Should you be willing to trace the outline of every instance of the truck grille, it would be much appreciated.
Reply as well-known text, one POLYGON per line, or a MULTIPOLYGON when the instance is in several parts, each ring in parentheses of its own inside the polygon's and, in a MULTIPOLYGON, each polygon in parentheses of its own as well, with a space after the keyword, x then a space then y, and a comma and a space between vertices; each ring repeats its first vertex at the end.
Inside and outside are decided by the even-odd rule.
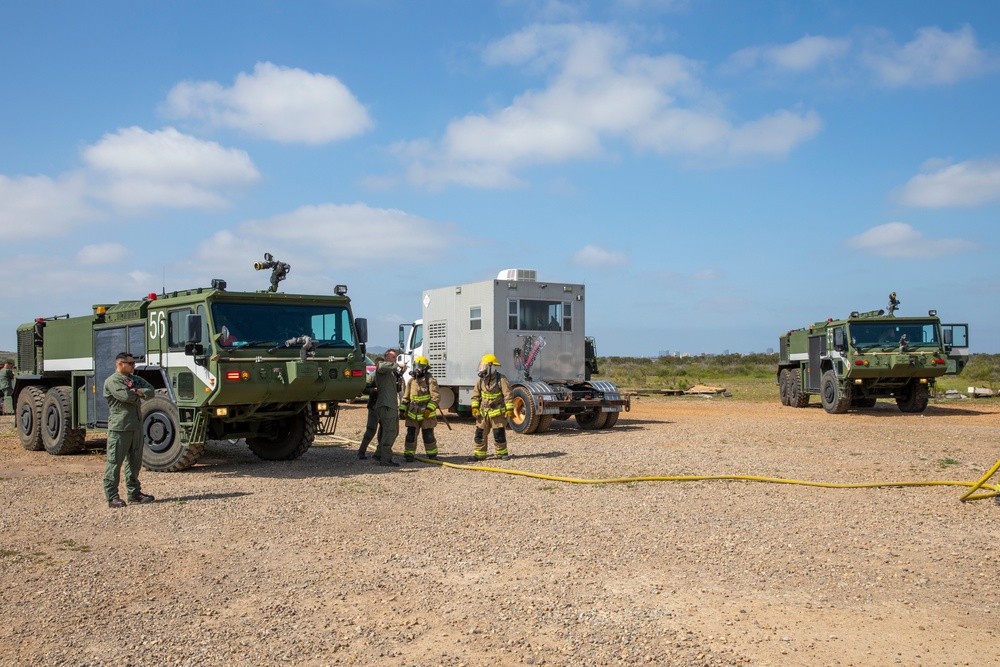
POLYGON ((35 373, 34 336, 33 330, 28 329, 18 331, 17 349, 18 353, 17 366, 19 371, 35 373))

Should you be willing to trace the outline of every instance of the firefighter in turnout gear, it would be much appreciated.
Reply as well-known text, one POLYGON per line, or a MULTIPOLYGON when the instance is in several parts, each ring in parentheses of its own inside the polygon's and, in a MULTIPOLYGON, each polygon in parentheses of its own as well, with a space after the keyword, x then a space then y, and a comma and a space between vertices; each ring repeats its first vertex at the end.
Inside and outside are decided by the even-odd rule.
POLYGON ((411 376, 404 389, 399 408, 401 418, 405 419, 406 432, 404 444, 404 461, 413 461, 416 453, 416 433, 419 428, 427 457, 436 460, 438 452, 434 431, 437 421, 436 415, 440 398, 440 392, 437 380, 431 376, 429 362, 426 357, 420 356, 415 359, 411 376))
POLYGON ((471 397, 472 414, 476 418, 475 445, 474 455, 469 460, 476 461, 484 461, 488 455, 489 434, 491 429, 494 437, 496 455, 503 460, 509 459, 505 427, 508 421, 513 415, 513 401, 509 381, 499 372, 500 364, 494 354, 487 354, 482 357, 479 375, 471 397))

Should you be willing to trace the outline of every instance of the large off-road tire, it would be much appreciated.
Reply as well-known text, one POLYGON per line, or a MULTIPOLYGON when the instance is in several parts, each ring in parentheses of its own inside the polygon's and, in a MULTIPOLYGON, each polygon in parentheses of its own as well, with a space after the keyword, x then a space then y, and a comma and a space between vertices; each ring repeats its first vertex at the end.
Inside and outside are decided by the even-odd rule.
POLYGON ((833 370, 826 370, 821 379, 821 402, 823 407, 828 413, 835 414, 841 414, 847 411, 851 404, 851 393, 849 385, 843 390, 833 370))
POLYGON ((621 413, 619 412, 607 412, 606 420, 602 428, 609 429, 613 427, 617 422, 621 413))
POLYGON ((532 399, 527 389, 519 386, 512 389, 513 412, 513 416, 510 421, 514 431, 520 434, 529 434, 536 431, 540 420, 540 416, 535 409, 532 399))
POLYGON ((852 407, 865 409, 874 408, 877 403, 877 398, 871 397, 854 397, 852 400, 852 407))
POLYGON ((195 464, 201 455, 204 448, 204 442, 188 445, 183 442, 176 406, 166 397, 165 392, 157 391, 157 395, 153 398, 142 401, 140 411, 142 422, 143 452, 143 465, 148 470, 160 472, 173 472, 183 470, 195 464))
POLYGON ((42 388, 35 386, 27 386, 19 393, 15 410, 15 417, 19 438, 24 448, 30 451, 40 451, 44 449, 41 433, 42 427, 41 412, 45 394, 42 388))
POLYGON ((54 455, 61 455, 74 453, 83 449, 86 433, 85 429, 72 429, 72 391, 69 387, 57 386, 49 389, 44 398, 41 409, 41 437, 43 446, 48 453, 54 455))
POLYGON ((797 408, 802 408, 808 406, 809 402, 809 394, 804 392, 802 385, 801 369, 795 368, 790 371, 789 380, 789 406, 797 408))
POLYGON ((902 412, 913 413, 919 413, 924 411, 928 405, 929 397, 929 389, 928 384, 919 382, 919 379, 913 378, 906 386, 896 397, 897 404, 902 412))
POLYGON ((598 408, 584 413, 579 413, 574 416, 581 429, 591 430, 602 429, 606 423, 609 413, 602 411, 598 408))
POLYGON ((270 438, 263 436, 245 439, 252 452, 262 459, 275 461, 280 460, 293 460, 303 455, 313 445, 317 425, 316 420, 310 411, 307 409, 295 415, 282 420, 273 425, 273 431, 276 435, 270 438))
POLYGON ((535 430, 536 434, 545 432, 549 430, 554 420, 554 415, 550 414, 540 415, 538 425, 535 430))
POLYGON ((781 404, 788 407, 791 404, 789 394, 790 390, 789 381, 790 372, 787 368, 781 370, 778 376, 779 395, 781 404))

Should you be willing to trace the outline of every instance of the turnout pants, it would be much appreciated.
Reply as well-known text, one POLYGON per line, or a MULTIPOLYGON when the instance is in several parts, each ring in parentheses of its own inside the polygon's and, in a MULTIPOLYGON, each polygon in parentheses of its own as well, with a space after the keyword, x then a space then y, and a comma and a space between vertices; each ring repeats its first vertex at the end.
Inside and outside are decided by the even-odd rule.
MULTIPOLYGON (((433 428, 421 428, 421 436, 425 451, 428 456, 437 456, 438 450, 433 428)), ((404 443, 404 455, 413 457, 416 453, 416 435, 417 427, 408 425, 404 443)))
POLYGON ((503 456, 508 455, 508 451, 505 424, 506 420, 500 415, 492 418, 481 414, 477 419, 474 441, 474 456, 479 459, 485 459, 488 455, 489 438, 491 429, 495 443, 495 451, 497 456, 503 456))
POLYGON ((129 496, 142 492, 138 478, 142 463, 142 456, 143 440, 141 432, 137 431, 108 431, 106 468, 103 481, 105 494, 108 501, 119 498, 119 487, 122 467, 124 466, 126 488, 129 496))

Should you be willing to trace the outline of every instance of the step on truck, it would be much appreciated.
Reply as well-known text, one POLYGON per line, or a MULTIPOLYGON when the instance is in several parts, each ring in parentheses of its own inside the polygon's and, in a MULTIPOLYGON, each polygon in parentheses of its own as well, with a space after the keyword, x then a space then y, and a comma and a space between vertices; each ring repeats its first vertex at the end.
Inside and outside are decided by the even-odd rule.
POLYGON ((136 359, 135 372, 156 387, 155 397, 142 401, 143 466, 154 471, 179 471, 195 464, 208 440, 245 440, 252 452, 266 460, 292 460, 308 451, 316 435, 335 432, 339 403, 360 395, 365 387, 367 320, 353 318, 345 286, 338 286, 334 295, 305 295, 276 292, 229 292, 223 280, 213 280, 209 287, 149 295, 136 300, 94 306, 91 315, 43 317, 17 328, 18 373, 14 382, 15 426, 24 448, 63 455, 82 449, 87 431, 106 431, 110 409, 103 395, 104 380, 115 372, 115 355, 125 351, 136 359))
POLYGON ((829 413, 844 413, 850 408, 873 408, 878 399, 894 399, 902 412, 917 413, 925 411, 936 378, 961 372, 969 356, 967 324, 941 324, 934 309, 920 317, 898 317, 894 314, 900 304, 894 291, 890 296, 888 308, 862 313, 855 311, 846 319, 830 319, 782 334, 779 339, 779 362, 776 376, 781 404, 793 407, 806 407, 812 395, 818 394, 823 407, 829 413))
POLYGON ((597 368, 595 341, 585 335, 585 287, 580 284, 540 282, 534 270, 514 269, 501 271, 497 279, 424 291, 422 298, 422 319, 399 325, 401 359, 410 365, 416 356, 426 356, 441 389, 441 410, 468 412, 483 354, 494 353, 511 384, 514 406, 511 427, 520 434, 547 432, 554 420, 574 419, 582 429, 613 428, 622 410, 630 409, 629 399, 610 381, 591 379, 597 368))

